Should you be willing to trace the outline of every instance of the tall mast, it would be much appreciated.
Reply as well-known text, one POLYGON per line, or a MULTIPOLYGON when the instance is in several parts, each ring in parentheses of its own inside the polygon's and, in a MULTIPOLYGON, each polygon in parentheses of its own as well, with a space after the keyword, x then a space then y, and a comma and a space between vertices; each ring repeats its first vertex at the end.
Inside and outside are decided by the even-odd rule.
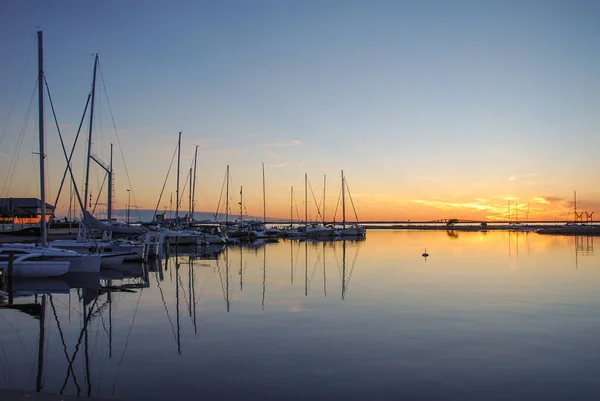
POLYGON ((192 222, 194 219, 195 199, 196 178, 197 157, 198 151, 198 145, 196 145, 195 148, 194 164, 193 171, 193 184, 192 197, 191 216, 192 222))
POLYGON ((110 225, 111 224, 112 212, 112 192, 113 186, 112 188, 113 178, 112 174, 113 172, 113 145, 111 142, 110 147, 110 161, 108 175, 108 193, 107 212, 107 216, 108 224, 110 225))
POLYGON ((46 207, 45 196, 45 157, 44 134, 44 95, 43 84, 44 80, 43 59, 43 32, 38 30, 38 91, 39 113, 38 123, 39 125, 39 149, 40 187, 41 209, 41 218, 40 222, 41 240, 43 246, 47 245, 46 207))
POLYGON ((91 97, 91 106, 88 135, 88 143, 86 161, 86 177, 85 182, 84 197, 83 208, 84 216, 87 209, 88 196, 89 190, 89 181, 90 163, 91 151, 92 139, 93 121, 94 111, 95 95, 96 77, 98 61, 98 54, 96 54, 95 58, 93 74, 92 90, 91 97))
POLYGON ((292 228, 293 224, 293 186, 291 186, 290 201, 290 228, 292 228))
POLYGON ((189 181, 190 183, 189 190, 188 217, 188 221, 191 222, 192 220, 191 216, 192 206, 192 189, 193 191, 192 184, 192 173, 193 169, 194 168, 190 167, 189 172, 189 181))
POLYGON ((574 209, 575 221, 576 223, 578 219, 577 210, 577 206, 576 191, 574 191, 574 209))
POLYGON ((263 197, 263 224, 266 223, 266 197, 265 182, 265 178, 264 161, 262 164, 262 169, 263 197))
POLYGON ((176 190, 176 208, 175 221, 177 225, 178 223, 179 200, 179 194, 180 172, 180 164, 181 142, 181 132, 179 132, 178 137, 178 150, 177 169, 176 190))
POLYGON ((346 220, 345 201, 345 180, 343 170, 341 171, 342 183, 342 212, 343 218, 342 225, 343 223, 343 228, 346 228, 346 220))
POLYGON ((241 223, 243 220, 243 188, 244 187, 240 186, 240 221, 241 223))
POLYGON ((324 179, 323 194, 323 214, 322 216, 323 222, 324 227, 326 222, 325 215, 325 211, 326 187, 326 175, 324 175, 324 179))
POLYGON ((227 165, 226 172, 226 215, 225 219, 226 223, 226 227, 227 227, 229 214, 229 165, 227 165))
POLYGON ((305 228, 308 224, 308 217, 307 198, 307 174, 305 173, 305 211, 305 228))

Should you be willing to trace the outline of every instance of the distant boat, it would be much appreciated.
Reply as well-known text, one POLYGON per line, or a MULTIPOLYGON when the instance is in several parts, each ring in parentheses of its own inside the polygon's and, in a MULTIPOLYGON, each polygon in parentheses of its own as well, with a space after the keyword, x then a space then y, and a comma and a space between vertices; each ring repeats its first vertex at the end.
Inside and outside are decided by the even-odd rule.
POLYGON ((225 244, 227 241, 226 236, 222 233, 220 225, 216 224, 206 224, 204 225, 199 225, 193 228, 197 233, 198 242, 199 240, 206 244, 225 244))
POLYGON ((328 226, 324 226, 317 223, 312 223, 314 224, 307 225, 305 229, 305 233, 306 237, 311 238, 333 238, 337 233, 332 227, 328 226))
POLYGON ((523 224, 519 222, 515 222, 517 223, 509 223, 507 230, 512 231, 520 231, 522 232, 535 231, 539 228, 533 227, 526 224, 523 224))
MULTIPOLYGON (((343 169, 341 173, 342 181, 342 227, 335 229, 337 235, 342 236, 355 236, 362 237, 366 236, 366 229, 361 225, 358 222, 354 223, 349 226, 346 221, 346 205, 345 201, 346 195, 346 182, 343 169)), ((356 211, 352 202, 355 215, 356 215, 356 211)))

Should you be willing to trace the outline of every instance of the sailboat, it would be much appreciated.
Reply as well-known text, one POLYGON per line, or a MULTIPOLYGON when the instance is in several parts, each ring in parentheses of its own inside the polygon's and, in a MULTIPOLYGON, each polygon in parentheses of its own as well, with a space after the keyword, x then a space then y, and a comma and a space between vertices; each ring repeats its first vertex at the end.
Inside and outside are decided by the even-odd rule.
MULTIPOLYGON (((305 220, 304 235, 309 238, 333 238, 335 235, 333 228, 325 226, 321 224, 317 223, 308 224, 308 181, 307 174, 305 174, 305 220)), ((303 229, 301 227, 299 230, 303 229)))
MULTIPOLYGON (((196 245, 198 242, 199 233, 193 230, 182 228, 180 224, 179 210, 180 198, 180 170, 181 148, 181 138, 182 132, 178 132, 177 157, 177 169, 176 192, 176 204, 175 221, 170 224, 170 227, 164 227, 157 225, 156 230, 159 234, 159 243, 168 243, 171 245, 196 245)), ((185 219, 188 224, 190 219, 185 219)))
POLYGON ((79 253, 56 248, 48 245, 46 215, 45 185, 44 106, 44 85, 45 79, 43 65, 43 32, 38 30, 38 86, 39 140, 40 196, 41 217, 40 222, 41 244, 4 244, 0 246, 0 267, 8 262, 10 255, 17 255, 15 269, 12 274, 30 277, 50 277, 60 275, 68 272, 98 272, 100 268, 100 256, 93 256, 83 255, 79 253), (37 265, 41 271, 35 270, 37 265), (62 271, 65 265, 67 270, 62 271), (44 265, 48 267, 45 271, 44 265))
POLYGON ((364 227, 357 222, 350 225, 346 222, 346 181, 343 170, 341 171, 342 189, 342 227, 336 230, 337 235, 342 236, 347 236, 362 237, 366 236, 366 231, 364 227))
POLYGON ((527 224, 522 224, 519 220, 518 212, 519 208, 518 200, 516 203, 515 208, 515 222, 511 221, 511 204, 509 199, 508 204, 508 212, 509 222, 507 228, 508 231, 524 231, 522 232, 534 231, 538 228, 532 227, 527 224))
POLYGON ((8 272, 9 266, 12 262, 12 273, 7 273, 17 277, 28 277, 32 278, 43 277, 53 277, 63 275, 69 270, 70 262, 67 260, 52 260, 46 259, 41 253, 27 252, 15 256, 13 262, 7 261, 0 261, 0 270, 4 270, 8 272))
MULTIPOLYGON (((112 239, 112 232, 118 231, 126 233, 139 234, 144 231, 136 227, 123 227, 107 225, 97 220, 88 212, 86 207, 89 188, 89 173, 91 160, 95 161, 109 173, 109 179, 112 179, 112 151, 111 155, 111 164, 110 169, 102 164, 91 154, 92 135, 97 67, 98 67, 98 55, 95 56, 91 97, 91 108, 88 135, 88 144, 86 162, 86 175, 83 203, 80 199, 83 215, 76 240, 55 240, 50 243, 53 247, 70 250, 85 254, 99 255, 101 266, 108 266, 121 264, 125 260, 144 260, 146 253, 146 244, 134 241, 118 241, 112 239), (100 240, 96 240, 93 236, 93 230, 98 230, 104 233, 104 237, 100 240)), ((109 183, 109 192, 112 187, 109 183)), ((111 196, 109 193, 109 206, 111 196)), ((69 171, 71 166, 66 166, 69 171)), ((67 157, 67 163, 71 160, 67 157)), ((110 214, 108 220, 110 223, 110 214)))

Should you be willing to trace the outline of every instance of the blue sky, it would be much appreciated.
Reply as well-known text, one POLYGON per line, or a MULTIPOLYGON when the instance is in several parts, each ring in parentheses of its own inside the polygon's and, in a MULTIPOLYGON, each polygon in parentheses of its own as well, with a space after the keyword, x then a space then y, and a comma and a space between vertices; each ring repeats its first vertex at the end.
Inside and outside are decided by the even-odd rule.
MULTIPOLYGON (((266 164, 268 209, 274 216, 288 213, 290 185, 301 195, 306 172, 315 191, 322 191, 323 174, 328 176, 328 205, 336 204, 339 188, 339 170, 344 169, 361 215, 373 218, 488 217, 501 215, 509 198, 547 217, 565 216, 574 189, 588 211, 600 204, 598 163, 600 111, 600 3, 589 1, 371 1, 79 2, 7 1, 0 3, 0 46, 4 61, 0 83, 1 153, 12 156, 36 78, 35 32, 44 30, 45 70, 65 136, 73 138, 91 84, 93 53, 99 53, 102 75, 110 103, 131 182, 124 179, 124 166, 117 166, 117 203, 126 202, 126 188, 133 188, 139 207, 154 207, 174 149, 178 131, 183 131, 182 157, 188 169, 195 143, 200 145, 199 209, 215 210, 226 166, 231 165, 233 187, 243 186, 249 214, 262 215, 261 161, 266 164)), ((106 157, 108 142, 116 142, 105 92, 98 95, 95 152, 106 157)), ((29 167, 16 169, 11 185, 11 193, 35 195, 30 166, 33 141, 24 140, 19 161, 26 160, 29 167)), ((62 162, 55 138, 49 131, 50 182, 60 179, 62 162)), ((10 159, 2 157, 0 169, 7 172, 10 159)))

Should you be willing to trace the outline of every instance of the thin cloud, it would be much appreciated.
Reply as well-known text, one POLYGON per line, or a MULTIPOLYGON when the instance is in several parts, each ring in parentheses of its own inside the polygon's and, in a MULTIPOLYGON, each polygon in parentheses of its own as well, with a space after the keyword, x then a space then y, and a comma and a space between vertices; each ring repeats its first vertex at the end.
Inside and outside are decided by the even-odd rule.
POLYGON ((257 147, 283 147, 298 146, 302 145, 302 142, 298 140, 287 140, 289 141, 278 142, 260 145, 257 145, 257 147))
POLYGON ((551 204, 551 202, 545 198, 543 197, 535 197, 531 200, 533 201, 542 204, 551 204))
POLYGON ((517 174, 511 175, 508 179, 509 182, 523 181, 523 179, 528 179, 524 181, 524 182, 530 185, 536 184, 535 183, 535 181, 531 180, 531 177, 533 177, 537 175, 536 173, 524 173, 522 174, 517 174))
POLYGON ((565 200, 565 198, 564 197, 556 196, 543 196, 545 197, 541 197, 550 203, 553 202, 560 202, 565 200))

